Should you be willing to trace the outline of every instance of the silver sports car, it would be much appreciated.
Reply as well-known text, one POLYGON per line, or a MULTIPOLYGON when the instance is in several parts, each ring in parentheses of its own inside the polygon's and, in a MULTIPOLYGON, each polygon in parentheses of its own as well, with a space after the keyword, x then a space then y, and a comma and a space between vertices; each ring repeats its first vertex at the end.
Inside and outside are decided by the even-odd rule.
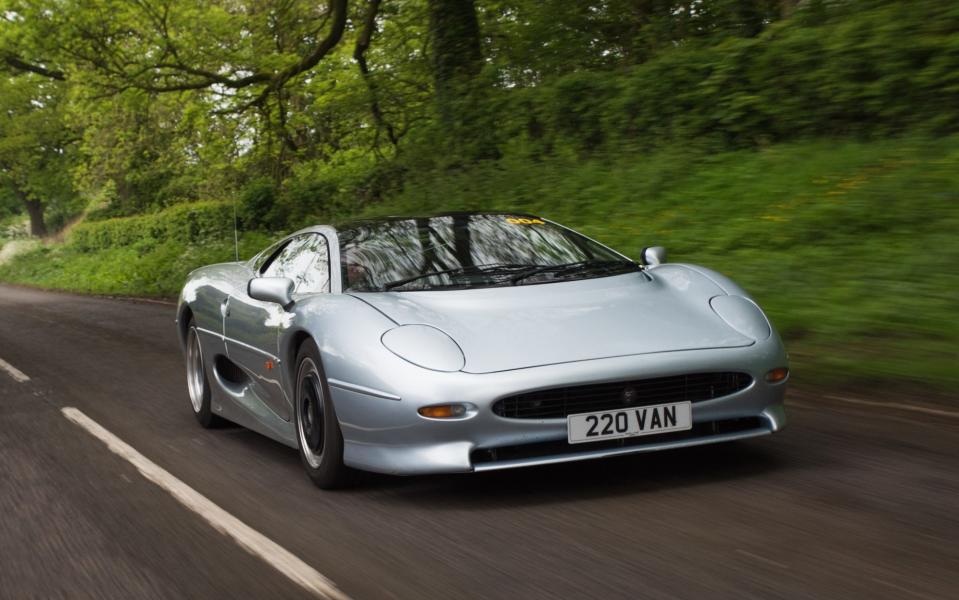
POLYGON ((205 428, 224 418, 298 449, 309 477, 321 488, 343 485, 353 469, 402 474, 471 472, 591 459, 747 438, 777 432, 785 426, 783 399, 788 370, 783 343, 762 311, 745 291, 723 275, 700 266, 666 263, 662 247, 645 248, 640 264, 587 237, 541 217, 511 213, 454 213, 420 217, 394 217, 307 228, 285 237, 246 262, 211 265, 192 272, 181 294, 177 315, 178 333, 186 354, 188 391, 195 416, 205 428))

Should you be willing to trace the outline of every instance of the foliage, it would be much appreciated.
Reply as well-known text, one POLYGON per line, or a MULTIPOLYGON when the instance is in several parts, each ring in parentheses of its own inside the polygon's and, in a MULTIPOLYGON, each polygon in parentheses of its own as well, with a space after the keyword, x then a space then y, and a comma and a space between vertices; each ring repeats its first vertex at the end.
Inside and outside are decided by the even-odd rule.
MULTIPOLYGON (((179 241, 169 240, 157 243, 150 242, 109 248, 93 252, 84 251, 70 244, 63 246, 45 246, 19 256, 14 262, 0 267, 4 280, 78 292, 110 295, 171 298, 175 295, 189 272, 201 265, 234 260, 234 247, 232 241, 215 241, 188 246, 179 241)), ((241 257, 248 258, 265 246, 268 239, 263 233, 249 233, 240 238, 241 257)))
POLYGON ((11 217, 18 215, 21 209, 19 202, 19 200, 9 187, 0 187, 0 223, 11 217))
POLYGON ((760 33, 766 24, 777 20, 799 2, 786 0, 708 0, 699 2, 666 0, 606 0, 602 2, 569 2, 565 0, 501 0, 482 3, 484 28, 490 32, 486 51, 507 83, 527 87, 577 70, 603 71, 646 62, 664 50, 680 45, 730 37, 751 37, 760 33))
POLYGON ((77 225, 70 232, 69 241, 77 250, 88 251, 138 245, 145 247, 169 241, 185 245, 218 242, 231 242, 233 238, 234 213, 232 203, 224 202, 197 202, 178 205, 158 213, 130 217, 114 218, 97 221, 88 221, 77 225))
POLYGON ((158 210, 176 203, 229 198, 244 179, 229 159, 237 153, 236 130, 228 120, 212 120, 209 115, 210 106, 198 98, 187 98, 183 94, 152 96, 137 90, 129 90, 106 98, 93 99, 80 97, 73 100, 68 118, 75 128, 83 132, 79 150, 83 159, 73 173, 78 190, 94 202, 93 217, 123 216, 158 210))
POLYGON ((777 141, 821 135, 876 136, 920 128, 934 133, 959 129, 959 8, 951 3, 927 5, 928 11, 916 11, 916 4, 883 3, 857 11, 855 19, 839 16, 814 26, 795 21, 780 22, 755 38, 729 38, 712 45, 691 44, 615 74, 587 70, 561 76, 547 84, 512 95, 508 107, 510 144, 538 154, 566 150, 582 153, 599 149, 646 148, 678 140, 706 141, 718 149, 764 146, 777 141))
MULTIPOLYGON (((52 5, 48 0, 3 0, 0 22, 0 58, 14 72, 48 77, 68 99, 70 123, 82 132, 83 158, 74 171, 75 185, 103 216, 128 215, 196 199, 234 193, 248 181, 272 179, 279 189, 302 163, 331 163, 340 152, 359 150, 384 159, 396 154, 408 133, 418 126, 430 131, 418 137, 443 147, 442 160, 450 148, 472 154, 493 142, 476 143, 473 138, 491 136, 496 118, 486 85, 498 79, 505 85, 520 73, 508 74, 514 64, 524 71, 553 72, 570 67, 559 62, 547 70, 536 50, 547 30, 522 28, 534 18, 549 24, 550 13, 529 0, 481 4, 479 8, 487 35, 480 40, 474 1, 422 0, 291 2, 278 3, 164 0, 149 3, 118 0, 69 0, 52 5), (456 85, 474 91, 439 101, 440 114, 461 115, 434 127, 433 81, 448 81, 441 66, 454 73, 466 64, 466 81, 456 85), (482 52, 492 56, 496 67, 474 86, 482 52), (508 37, 525 36, 524 52, 517 51, 508 37), (449 137, 469 138, 449 144, 449 137)), ((574 41, 585 53, 607 55, 650 20, 663 19, 681 3, 659 1, 640 11, 619 0, 602 4, 599 13, 578 8, 574 41), (602 24, 603 39, 591 41, 588 28, 602 24)), ((695 31, 704 32, 716 9, 697 10, 695 31)), ((729 0, 709 0, 718 7, 729 0)), ((495 148, 480 153, 495 156, 495 148)))
MULTIPOLYGON (((17 76, 7 80, 41 87, 62 101, 43 121, 79 133, 79 145, 64 173, 79 197, 72 206, 90 203, 92 218, 132 215, 199 200, 242 198, 242 206, 259 201, 247 223, 264 228, 294 227, 317 215, 358 208, 404 186, 406 176, 468 168, 472 163, 511 155, 585 157, 638 151, 683 141, 722 151, 823 135, 886 136, 919 129, 937 135, 959 128, 959 7, 939 0, 806 0, 676 0, 569 2, 562 0, 384 0, 275 3, 167 0, 145 3, 116 0, 65 0, 49 11, 49 0, 5 0, 0 26, 0 56, 17 76)), ((15 101, 0 90, 0 107, 15 101)))

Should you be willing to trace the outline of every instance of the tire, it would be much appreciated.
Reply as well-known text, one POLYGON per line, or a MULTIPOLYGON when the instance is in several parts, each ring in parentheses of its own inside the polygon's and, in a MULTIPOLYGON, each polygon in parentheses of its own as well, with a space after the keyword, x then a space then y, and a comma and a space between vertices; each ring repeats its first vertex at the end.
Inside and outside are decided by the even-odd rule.
POLYGON ((294 416, 298 447, 301 461, 309 477, 318 488, 333 489, 346 486, 352 481, 352 471, 343 463, 343 439, 329 391, 318 348, 312 339, 304 341, 297 353, 294 404, 294 416))
POLYGON ((205 428, 211 428, 217 426, 222 420, 212 412, 211 397, 211 389, 207 376, 197 329, 194 320, 191 316, 187 329, 186 354, 186 366, 188 393, 194 415, 201 426, 205 428))

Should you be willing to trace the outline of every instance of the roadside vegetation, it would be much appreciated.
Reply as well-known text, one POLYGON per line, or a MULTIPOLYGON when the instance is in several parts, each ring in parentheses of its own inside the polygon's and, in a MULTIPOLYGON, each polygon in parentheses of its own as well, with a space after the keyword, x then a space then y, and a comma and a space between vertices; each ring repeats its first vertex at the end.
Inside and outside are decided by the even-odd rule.
POLYGON ((233 214, 239 215, 241 258, 251 256, 277 234, 309 224, 361 216, 463 209, 497 209, 533 212, 572 226, 634 257, 646 245, 665 245, 671 260, 704 264, 735 277, 766 309, 786 339, 799 381, 921 383, 948 390, 959 383, 959 236, 959 4, 934 0, 729 0, 571 3, 560 0, 415 0, 288 2, 261 13, 171 0, 152 5, 98 0, 61 3, 51 12, 40 2, 11 4, 0 27, 0 54, 8 71, 0 83, 0 223, 16 224, 49 241, 0 263, 0 281, 110 295, 172 297, 195 266, 233 259, 233 214), (231 42, 240 28, 250 33, 245 44, 231 42), (107 24, 96 19, 97 9, 116 16, 107 24))

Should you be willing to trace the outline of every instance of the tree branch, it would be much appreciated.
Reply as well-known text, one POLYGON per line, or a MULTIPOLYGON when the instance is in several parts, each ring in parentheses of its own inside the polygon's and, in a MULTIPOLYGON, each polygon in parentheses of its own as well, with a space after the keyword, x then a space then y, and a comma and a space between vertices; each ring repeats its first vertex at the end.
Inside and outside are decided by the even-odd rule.
MULTIPOLYGON (((348 0, 329 0, 329 9, 324 16, 321 25, 330 22, 329 32, 311 51, 296 62, 277 72, 254 71, 241 77, 226 75, 186 64, 182 61, 168 29, 168 15, 157 11, 147 2, 137 2, 162 38, 162 54, 157 62, 145 65, 132 73, 127 69, 134 64, 124 57, 115 55, 107 40, 110 32, 97 33, 86 31, 81 32, 97 51, 97 56, 76 56, 81 60, 90 64, 110 77, 126 81, 116 87, 120 89, 135 88, 154 93, 198 90, 218 86, 237 90, 259 84, 265 84, 265 88, 250 102, 245 104, 246 108, 263 102, 271 93, 279 91, 293 78, 315 67, 342 39, 347 20, 348 0)), ((0 53, 0 60, 8 66, 19 71, 30 72, 61 81, 67 79, 64 72, 26 61, 14 53, 0 53)))
POLYGON ((8 66, 17 70, 34 73, 54 80, 64 81, 66 77, 63 71, 47 68, 41 65, 30 63, 13 54, 5 53, 3 56, 3 60, 8 66))
POLYGON ((369 49, 373 35, 376 29, 376 20, 382 0, 369 0, 369 7, 365 16, 362 29, 356 41, 353 56, 358 64, 360 72, 370 94, 371 113, 375 123, 378 137, 380 130, 385 128, 388 137, 392 145, 396 147, 398 143, 398 138, 392 125, 385 120, 378 98, 378 90, 376 84, 372 79, 370 70, 364 54, 369 49))
MULTIPOLYGON (((194 78, 179 82, 164 82, 143 83, 135 82, 130 85, 146 91, 159 93, 203 89, 218 85, 232 89, 239 89, 258 84, 267 85, 255 98, 244 104, 244 108, 261 105, 272 92, 278 92, 291 79, 317 65, 340 41, 344 32, 347 19, 348 0, 329 0, 329 7, 324 22, 328 19, 332 21, 329 33, 312 51, 297 62, 276 73, 256 72, 241 78, 233 78, 201 69, 188 66, 180 62, 175 49, 167 38, 167 49, 176 61, 172 63, 163 62, 152 65, 153 70, 164 69, 189 75, 194 78)), ((173 77, 172 73, 156 73, 157 76, 173 77)))
POLYGON ((314 67, 328 53, 338 44, 344 32, 347 19, 347 0, 330 0, 330 9, 332 20, 330 32, 317 46, 312 52, 304 57, 298 62, 277 73, 273 78, 270 87, 275 90, 280 88, 290 79, 314 67))

